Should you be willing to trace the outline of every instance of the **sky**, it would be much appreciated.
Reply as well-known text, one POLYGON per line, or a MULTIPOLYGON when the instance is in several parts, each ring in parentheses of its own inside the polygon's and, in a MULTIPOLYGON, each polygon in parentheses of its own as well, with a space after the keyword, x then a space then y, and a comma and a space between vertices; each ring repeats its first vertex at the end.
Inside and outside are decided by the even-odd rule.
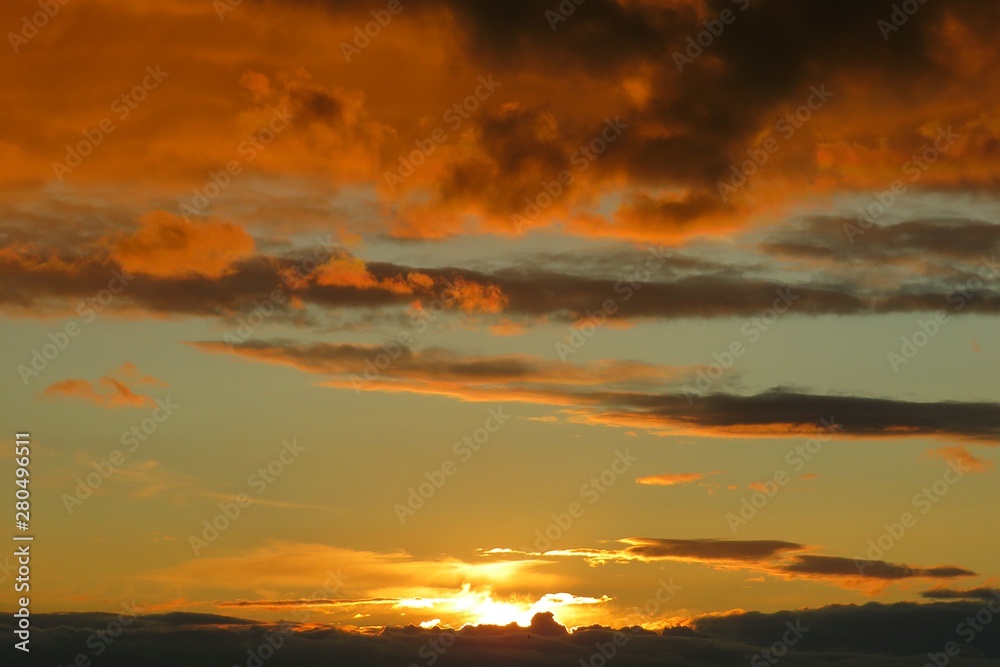
MULTIPOLYGON (((796 618, 827 628, 801 639, 815 653, 846 651, 861 663, 943 650, 958 621, 986 604, 1000 579, 996 556, 1000 280, 998 211, 997 6, 968 0, 909 2, 753 0, 391 1, 265 0, 17 0, 0 8, 9 49, 0 60, 6 102, 0 112, 0 312, 6 485, 14 488, 14 433, 31 434, 32 611, 42 652, 59 665, 88 650, 89 633, 125 613, 132 630, 107 659, 127 661, 190 631, 245 653, 256 633, 292 620, 286 664, 310 664, 313 649, 383 664, 427 663, 418 648, 429 637, 464 637, 450 660, 481 662, 494 638, 540 637, 570 664, 620 628, 634 628, 620 648, 638 665, 649 652, 691 653, 691 661, 750 660, 796 618), (875 622, 926 628, 921 638, 853 635, 875 622)), ((985 660, 1000 656, 994 627, 966 648, 985 660)), ((5 591, 13 589, 15 556, 0 562, 5 591)))

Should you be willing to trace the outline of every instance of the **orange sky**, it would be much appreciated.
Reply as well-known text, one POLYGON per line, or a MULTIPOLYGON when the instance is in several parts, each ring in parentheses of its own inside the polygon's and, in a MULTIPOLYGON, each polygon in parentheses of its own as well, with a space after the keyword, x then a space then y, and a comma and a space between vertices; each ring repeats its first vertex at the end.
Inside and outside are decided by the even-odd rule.
POLYGON ((996 6, 964 0, 924 4, 898 31, 883 32, 891 6, 775 0, 590 0, 557 19, 540 3, 170 0, 159 2, 75 0, 63 3, 12 2, 0 9, 10 48, 0 63, 7 104, 0 105, 0 295, 10 428, 33 433, 38 553, 37 611, 106 611, 134 598, 149 612, 192 611, 274 621, 293 611, 351 630, 406 625, 529 624, 534 613, 551 612, 560 624, 668 627, 739 609, 767 612, 844 603, 915 602, 996 583, 994 535, 965 525, 970 512, 986 523, 996 505, 995 446, 1000 437, 996 202, 1000 132, 996 6), (662 581, 682 586, 665 601, 662 581))

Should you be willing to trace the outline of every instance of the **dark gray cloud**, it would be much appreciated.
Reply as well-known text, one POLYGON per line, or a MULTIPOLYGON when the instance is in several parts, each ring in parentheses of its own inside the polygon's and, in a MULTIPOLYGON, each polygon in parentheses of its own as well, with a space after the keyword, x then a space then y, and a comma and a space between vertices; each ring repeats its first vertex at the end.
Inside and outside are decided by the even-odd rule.
POLYGON ((929 590, 920 594, 924 598, 934 600, 982 600, 987 601, 996 599, 1000 601, 1000 589, 985 587, 961 590, 946 588, 938 588, 929 590))
POLYGON ((963 568, 947 566, 924 568, 878 561, 862 561, 861 565, 855 559, 840 557, 805 554, 796 556, 794 562, 780 567, 782 571, 792 574, 803 574, 829 576, 860 577, 890 580, 913 578, 952 578, 966 576, 973 576, 977 573, 963 568))
POLYGON ((929 260, 940 266, 950 262, 959 262, 975 266, 980 265, 983 259, 991 260, 1000 248, 1000 224, 980 220, 956 218, 934 219, 923 218, 888 224, 875 224, 860 226, 857 218, 845 218, 818 216, 791 225, 775 232, 761 246, 768 252, 796 257, 811 257, 840 262, 893 262, 898 263, 929 260), (853 244, 845 229, 845 225, 861 233, 855 236, 853 244))
POLYGON ((802 550, 805 546, 793 543, 773 540, 735 540, 701 539, 690 540, 641 538, 631 541, 625 553, 645 559, 672 558, 707 560, 744 560, 757 561, 772 558, 784 552, 802 550))
POLYGON ((770 614, 751 612, 733 616, 703 617, 694 625, 699 632, 760 646, 768 646, 782 636, 788 622, 799 623, 810 629, 801 643, 814 657, 839 655, 846 659, 853 654, 869 655, 871 660, 876 661, 876 654, 911 656, 909 664, 921 665, 927 661, 927 653, 942 653, 947 642, 954 642, 961 647, 962 664, 995 664, 1000 654, 1000 623, 990 623, 968 643, 962 628, 969 629, 968 619, 984 608, 983 604, 956 602, 933 604, 898 603, 894 604, 839 605, 770 614))
POLYGON ((642 421, 661 420, 664 424, 677 423, 703 428, 733 428, 769 426, 776 432, 820 425, 824 419, 838 425, 840 434, 860 436, 911 436, 950 435, 990 441, 1000 440, 1000 404, 989 402, 916 402, 859 396, 816 395, 796 392, 778 388, 761 394, 746 396, 719 393, 700 396, 690 400, 684 395, 605 394, 600 402, 607 407, 607 417, 639 417, 642 421), (626 410, 614 410, 615 406, 620 406, 626 410))
MULTIPOLYGON (((807 127, 797 139, 804 152, 778 168, 811 182, 828 176, 808 145, 840 141, 874 150, 887 142, 903 154, 914 153, 925 143, 924 126, 929 116, 946 126, 980 116, 975 104, 932 106, 956 87, 955 62, 942 54, 955 46, 945 38, 957 21, 980 44, 989 44, 1000 10, 990 3, 957 0, 947 3, 926 3, 888 40, 877 25, 891 16, 892 4, 845 0, 836 3, 777 0, 677 2, 594 0, 561 3, 572 10, 563 21, 551 21, 561 2, 435 0, 405 5, 405 20, 452 28, 447 36, 457 42, 455 57, 469 60, 505 81, 504 98, 519 101, 539 75, 617 88, 623 79, 641 73, 648 89, 648 100, 622 109, 637 131, 627 132, 592 169, 610 182, 624 176, 632 185, 658 188, 668 184, 686 189, 683 197, 658 203, 640 194, 629 198, 623 211, 635 216, 637 235, 684 231, 733 206, 721 202, 715 186, 775 120, 804 102, 812 86, 830 84, 836 91, 822 132, 807 127), (725 10, 736 17, 681 73, 674 57, 725 10), (935 109, 913 119, 913 100, 935 109)), ((586 103, 565 107, 542 102, 524 106, 516 113, 488 111, 469 121, 483 139, 478 157, 449 164, 434 194, 438 203, 478 201, 490 212, 504 218, 521 207, 512 204, 537 193, 539 179, 572 167, 571 155, 583 137, 594 136, 586 103), (537 119, 544 114, 554 118, 542 140, 537 119)), ((369 20, 368 12, 385 6, 374 1, 300 0, 312 6, 322 6, 342 19, 369 20)), ((991 160, 995 139, 968 156, 974 160, 991 160)), ((979 179, 985 188, 994 189, 995 178, 989 175, 979 179)), ((938 175, 930 174, 920 186, 945 187, 947 183, 926 183, 938 175)), ((993 53, 975 54, 988 63, 993 53)), ((979 91, 968 88, 970 102, 979 91)))
POLYGON ((306 372, 329 376, 337 384, 346 384, 350 377, 371 370, 379 381, 391 383, 392 389, 434 393, 444 388, 451 395, 468 400, 514 400, 569 407, 595 422, 658 429, 696 429, 711 432, 809 436, 818 430, 850 436, 867 437, 952 436, 987 442, 1000 441, 1000 404, 993 402, 920 402, 861 396, 812 394, 777 388, 751 396, 722 393, 698 394, 695 384, 684 386, 685 376, 680 370, 626 361, 584 366, 522 355, 463 357, 442 349, 415 350, 395 344, 391 358, 378 362, 390 347, 260 340, 234 344, 207 341, 194 344, 207 351, 233 353, 247 358, 293 366, 306 372), (620 390, 625 386, 644 389, 643 393, 620 390))
POLYGON ((618 550, 600 549, 568 549, 531 554, 537 556, 581 557, 591 563, 671 560, 691 563, 704 562, 724 562, 728 568, 742 567, 751 571, 764 572, 783 578, 800 578, 820 580, 835 584, 857 585, 861 580, 870 579, 879 585, 903 579, 950 579, 977 575, 974 571, 954 566, 921 567, 876 560, 866 560, 809 553, 813 548, 803 544, 773 540, 691 539, 675 539, 640 537, 628 537, 617 541, 628 546, 618 550))
MULTIPOLYGON (((19 261, 9 254, 0 258, 0 306, 44 312, 48 309, 76 311, 80 304, 111 312, 140 310, 156 314, 173 313, 227 318, 252 311, 276 289, 282 291, 282 301, 273 304, 277 318, 310 325, 337 309, 366 312, 395 307, 403 308, 417 300, 429 307, 456 307, 443 296, 453 281, 471 281, 481 285, 494 285, 506 296, 505 314, 533 319, 542 317, 573 320, 603 311, 611 319, 648 318, 652 319, 746 317, 758 315, 777 305, 792 316, 863 315, 944 310, 956 313, 1000 313, 1000 294, 986 282, 967 296, 949 286, 887 286, 884 292, 835 282, 787 282, 746 275, 734 268, 658 281, 631 272, 618 279, 522 268, 486 273, 459 268, 423 268, 375 262, 366 267, 375 280, 388 281, 416 272, 435 279, 435 287, 411 293, 349 286, 316 284, 304 271, 305 283, 291 291, 281 277, 302 267, 301 260, 260 256, 235 264, 229 274, 216 278, 195 276, 165 278, 136 273, 122 292, 100 305, 93 302, 122 269, 112 261, 97 255, 64 257, 58 262, 35 255, 19 261), (290 305, 292 294, 315 310, 297 310, 290 305), (962 300, 962 309, 956 307, 955 298, 962 300)), ((685 268, 699 265, 685 262, 685 268)))
MULTIPOLYGON (((772 613, 753 612, 695 618, 690 628, 677 628, 655 633, 635 628, 614 629, 593 627, 566 634, 548 619, 538 619, 533 628, 495 627, 467 628, 456 633, 412 627, 386 629, 377 635, 362 635, 332 628, 297 628, 281 636, 281 626, 186 613, 138 617, 113 643, 91 642, 105 647, 98 658, 87 641, 117 617, 110 614, 34 614, 31 665, 68 665, 81 653, 103 667, 154 667, 243 665, 271 639, 282 644, 263 664, 275 667, 313 667, 326 664, 382 666, 431 665, 459 667, 489 665, 574 667, 614 647, 612 664, 624 667, 666 666, 691 667, 746 664, 795 628, 800 636, 780 663, 802 667, 884 667, 923 664, 928 654, 941 652, 950 640, 961 646, 963 665, 995 665, 1000 658, 1000 623, 989 623, 967 643, 958 635, 964 622, 983 608, 983 604, 956 602, 931 604, 898 603, 837 606, 772 613)), ((12 634, 8 615, 0 623, 6 634, 12 634)), ((15 661, 10 643, 4 643, 3 654, 15 661)))

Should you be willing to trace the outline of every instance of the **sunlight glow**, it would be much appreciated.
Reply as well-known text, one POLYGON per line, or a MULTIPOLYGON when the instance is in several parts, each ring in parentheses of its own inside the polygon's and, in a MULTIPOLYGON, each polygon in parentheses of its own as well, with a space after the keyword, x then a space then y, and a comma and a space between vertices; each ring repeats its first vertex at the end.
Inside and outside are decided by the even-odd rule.
MULTIPOLYGON (((408 608, 423 608, 431 610, 445 619, 446 624, 458 627, 465 625, 507 625, 514 623, 522 627, 530 626, 532 617, 537 613, 552 612, 558 622, 570 626, 577 615, 574 611, 574 607, 604 604, 612 599, 606 596, 599 598, 574 596, 568 593, 550 593, 534 601, 511 597, 505 600, 496 598, 491 587, 483 587, 475 590, 468 584, 464 584, 460 590, 451 596, 432 599, 413 599, 401 601, 398 606, 408 608)), ((421 623, 421 627, 431 627, 441 623, 441 618, 421 623)))

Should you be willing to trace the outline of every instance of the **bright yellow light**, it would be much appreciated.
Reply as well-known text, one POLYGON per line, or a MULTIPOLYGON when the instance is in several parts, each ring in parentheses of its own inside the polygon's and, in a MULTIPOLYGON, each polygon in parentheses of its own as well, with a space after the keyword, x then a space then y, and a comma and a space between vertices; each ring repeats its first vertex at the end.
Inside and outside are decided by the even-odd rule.
POLYGON ((512 596, 506 599, 496 599, 491 587, 472 588, 470 584, 464 584, 461 589, 450 594, 431 597, 402 599, 394 605, 400 609, 424 609, 432 612, 437 617, 419 623, 424 627, 432 627, 441 623, 453 627, 460 627, 464 625, 492 625, 505 626, 513 623, 523 627, 529 627, 536 613, 552 612, 560 624, 576 621, 587 615, 583 610, 610 602, 611 598, 605 597, 597 598, 576 596, 568 593, 549 593, 535 599, 512 596))
POLYGON ((446 602, 450 610, 466 624, 475 625, 489 624, 494 625, 506 625, 513 622, 526 627, 530 624, 532 613, 530 605, 526 603, 497 601, 493 599, 491 590, 487 588, 473 592, 467 583, 462 588, 461 592, 446 602))
POLYGON ((475 620, 470 622, 474 625, 507 625, 511 623, 515 623, 523 627, 529 626, 533 612, 530 606, 526 604, 496 601, 490 598, 477 603, 470 611, 475 620))

